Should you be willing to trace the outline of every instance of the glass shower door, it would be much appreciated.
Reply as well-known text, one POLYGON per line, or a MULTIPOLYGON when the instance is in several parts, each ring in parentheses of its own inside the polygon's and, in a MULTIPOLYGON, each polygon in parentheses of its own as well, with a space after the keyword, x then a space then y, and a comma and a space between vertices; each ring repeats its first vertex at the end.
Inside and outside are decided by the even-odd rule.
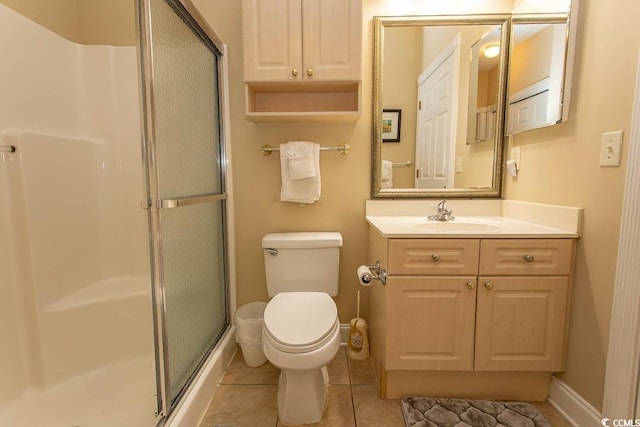
POLYGON ((228 325, 226 264, 224 156, 220 118, 219 73, 220 51, 190 18, 179 2, 172 0, 143 0, 140 20, 146 34, 143 38, 143 79, 145 83, 146 148, 147 152, 150 224, 154 259, 154 280, 157 339, 159 393, 162 413, 167 415, 191 378, 228 325))

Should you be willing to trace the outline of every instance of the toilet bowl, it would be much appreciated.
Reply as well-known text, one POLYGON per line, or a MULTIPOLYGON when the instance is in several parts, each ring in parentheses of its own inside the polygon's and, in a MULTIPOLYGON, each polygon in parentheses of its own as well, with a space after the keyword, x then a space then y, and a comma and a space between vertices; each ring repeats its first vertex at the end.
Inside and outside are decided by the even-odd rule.
POLYGON ((328 376, 326 366, 336 355, 340 344, 340 326, 334 301, 326 292, 283 292, 274 296, 265 309, 263 331, 263 347, 265 355, 272 364, 281 369, 278 392, 278 409, 280 420, 287 424, 308 424, 320 422, 326 405, 327 398, 328 376))

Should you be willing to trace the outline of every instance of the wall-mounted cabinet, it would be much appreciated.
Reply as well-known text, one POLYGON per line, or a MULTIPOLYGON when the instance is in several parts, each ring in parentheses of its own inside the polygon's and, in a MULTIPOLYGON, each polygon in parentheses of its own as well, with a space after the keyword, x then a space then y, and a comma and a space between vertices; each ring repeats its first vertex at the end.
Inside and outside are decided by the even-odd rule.
POLYGON ((356 120, 360 112, 362 17, 362 0, 243 0, 243 9, 245 106, 246 116, 254 120, 297 121, 356 120))

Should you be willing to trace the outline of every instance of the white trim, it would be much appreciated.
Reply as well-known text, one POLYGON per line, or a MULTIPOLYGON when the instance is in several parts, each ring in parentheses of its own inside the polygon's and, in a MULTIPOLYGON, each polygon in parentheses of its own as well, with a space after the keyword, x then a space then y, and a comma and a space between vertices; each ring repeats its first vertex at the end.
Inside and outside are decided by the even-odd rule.
POLYGON ((525 99, 549 90, 550 83, 550 79, 547 77, 522 89, 518 91, 511 94, 509 101, 509 105, 514 104, 521 101, 525 99))
POLYGON ((228 287, 229 299, 229 314, 234 315, 236 308, 236 262, 235 251, 236 247, 235 242, 235 214, 234 195, 231 153, 232 146, 231 129, 231 115, 229 79, 229 64, 228 45, 222 44, 222 71, 223 75, 221 93, 223 106, 222 123, 222 128, 224 133, 226 169, 225 183, 227 196, 226 206, 227 238, 228 249, 227 252, 229 288, 228 287))
POLYGON ((550 384, 550 395, 548 400, 550 404, 564 416, 571 425, 577 427, 597 427, 601 426, 602 415, 591 405, 563 382, 555 377, 553 377, 550 384))
MULTIPOLYGON (((448 173, 447 180, 447 187, 453 187, 455 178, 455 167, 456 147, 458 139, 458 131, 457 126, 459 119, 460 89, 461 48, 460 47, 462 34, 458 31, 452 44, 455 44, 452 54, 453 60, 453 72, 452 77, 453 81, 451 95, 452 100, 451 104, 450 125, 450 141, 454 141, 449 147, 448 173)), ((466 101, 469 96, 464 96, 466 101)))
POLYGON ((638 216, 640 207, 640 60, 638 66, 627 164, 626 181, 625 186, 615 282, 604 394, 603 413, 606 417, 613 419, 618 418, 629 419, 636 418, 640 354, 640 288, 638 282, 640 275, 640 263, 637 258, 640 253, 640 230, 638 216))

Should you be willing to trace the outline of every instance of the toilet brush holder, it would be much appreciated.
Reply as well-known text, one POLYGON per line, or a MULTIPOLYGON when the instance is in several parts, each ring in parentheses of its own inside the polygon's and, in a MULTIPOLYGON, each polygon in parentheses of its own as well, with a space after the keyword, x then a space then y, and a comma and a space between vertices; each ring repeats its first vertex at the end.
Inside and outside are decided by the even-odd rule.
POLYGON ((365 320, 360 318, 353 318, 350 323, 350 331, 347 346, 347 355, 353 359, 365 359, 369 357, 369 343, 367 329, 367 324, 365 320))

